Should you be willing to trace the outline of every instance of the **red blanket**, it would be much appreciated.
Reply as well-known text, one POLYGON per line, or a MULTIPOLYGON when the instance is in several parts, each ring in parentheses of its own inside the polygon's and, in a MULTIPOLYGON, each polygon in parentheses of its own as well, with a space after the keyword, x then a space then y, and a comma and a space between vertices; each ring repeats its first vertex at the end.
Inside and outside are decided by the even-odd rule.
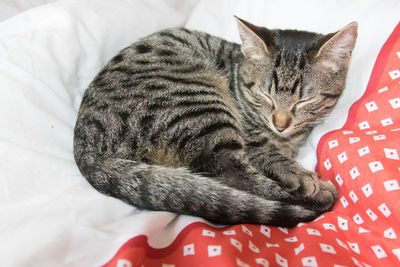
POLYGON ((400 214, 400 95, 400 23, 381 49, 365 93, 350 109, 347 121, 342 129, 331 132, 322 137, 317 148, 318 162, 316 169, 323 179, 329 180, 337 186, 341 197, 332 211, 321 216, 312 222, 298 225, 295 229, 280 228, 261 225, 237 225, 224 228, 217 228, 201 223, 193 223, 181 231, 175 241, 168 248, 154 249, 148 245, 146 236, 137 236, 128 241, 105 266, 161 266, 165 267, 182 266, 400 266, 400 214))

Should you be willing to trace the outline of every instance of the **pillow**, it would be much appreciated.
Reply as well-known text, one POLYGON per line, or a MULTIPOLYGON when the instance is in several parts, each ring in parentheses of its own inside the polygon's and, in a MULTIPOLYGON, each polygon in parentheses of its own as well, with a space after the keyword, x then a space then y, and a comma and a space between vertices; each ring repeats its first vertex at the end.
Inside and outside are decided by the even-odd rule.
MULTIPOLYGON (((100 70, 104 64, 120 50, 139 38, 167 27, 183 25, 187 18, 186 4, 168 3, 174 1, 148 0, 60 0, 28 10, 0 23, 0 156, 0 218, 0 262, 5 266, 98 266, 110 258, 118 247, 130 237, 127 233, 141 233, 153 230, 146 226, 153 220, 163 218, 163 213, 139 212, 133 207, 99 193, 88 184, 77 168, 72 153, 73 129, 82 95, 88 84, 100 70)), ((165 214, 166 223, 175 217, 171 214, 165 214)), ((186 1, 192 5, 195 1, 186 1)))
POLYGON ((19 0, 2 0, 0 3, 0 22, 31 8, 48 3, 55 1, 56 0, 37 0, 33 1, 19 0))

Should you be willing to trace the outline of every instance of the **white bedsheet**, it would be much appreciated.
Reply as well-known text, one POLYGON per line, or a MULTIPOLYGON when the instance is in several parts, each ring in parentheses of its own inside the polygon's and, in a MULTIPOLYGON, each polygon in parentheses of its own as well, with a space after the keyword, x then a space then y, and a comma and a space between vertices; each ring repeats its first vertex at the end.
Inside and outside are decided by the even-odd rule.
MULTIPOLYGON (((165 212, 142 211, 96 192, 81 175, 74 162, 72 150, 73 129, 81 97, 87 85, 105 63, 118 51, 139 38, 163 28, 182 25, 206 31, 239 42, 232 14, 236 14, 254 23, 273 28, 297 28, 325 33, 335 31, 352 21, 359 21, 359 38, 349 73, 347 89, 333 113, 324 124, 316 128, 298 159, 309 168, 313 168, 315 163, 315 148, 320 136, 327 131, 340 127, 347 117, 346 113, 351 104, 363 93, 376 56, 381 46, 397 23, 400 4, 397 0, 317 1, 297 1, 195 0, 189 1, 169 0, 60 0, 13 15, 27 8, 0 17, 0 37, 0 265, 5 266, 98 266, 105 263, 125 241, 138 234, 148 234, 150 243, 157 247, 167 246, 180 229, 189 223, 200 219, 188 216, 178 216, 165 212)), ((12 4, 18 1, 7 1, 12 4)))
POLYGON ((0 1, 0 22, 16 15, 24 11, 41 5, 55 1, 56 0, 4 0, 0 1))

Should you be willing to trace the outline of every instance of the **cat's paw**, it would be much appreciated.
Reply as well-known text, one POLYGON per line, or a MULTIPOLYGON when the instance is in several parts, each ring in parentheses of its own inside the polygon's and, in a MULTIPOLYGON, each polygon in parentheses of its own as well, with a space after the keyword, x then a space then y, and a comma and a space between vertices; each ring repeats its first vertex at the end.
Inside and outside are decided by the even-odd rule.
POLYGON ((300 195, 308 197, 316 196, 320 191, 320 180, 317 174, 316 173, 305 170, 304 171, 300 173, 298 177, 299 177, 300 187, 296 190, 300 195))
POLYGON ((311 197, 317 195, 320 190, 320 184, 318 175, 315 173, 307 170, 297 164, 293 164, 290 168, 289 165, 284 171, 280 171, 279 180, 280 185, 287 191, 291 193, 295 194, 301 197, 311 197))
POLYGON ((338 193, 336 187, 331 183, 321 180, 319 180, 320 185, 319 186, 320 190, 317 194, 309 198, 312 203, 312 207, 309 207, 313 210, 316 210, 324 212, 331 210, 338 199, 338 193))

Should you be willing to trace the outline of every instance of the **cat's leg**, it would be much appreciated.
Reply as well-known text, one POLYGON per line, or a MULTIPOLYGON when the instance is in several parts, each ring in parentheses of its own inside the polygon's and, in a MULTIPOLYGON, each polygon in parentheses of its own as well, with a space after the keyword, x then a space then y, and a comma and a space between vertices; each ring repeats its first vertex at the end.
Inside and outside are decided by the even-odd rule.
MULTIPOLYGON (((293 160, 288 158, 293 165, 287 165, 286 168, 291 170, 292 177, 286 179, 296 179, 300 185, 295 191, 287 190, 284 184, 278 178, 277 180, 271 179, 267 173, 263 174, 251 164, 250 159, 245 149, 222 149, 216 153, 210 154, 204 153, 207 149, 203 150, 202 159, 196 161, 196 166, 201 166, 201 162, 206 162, 206 166, 201 170, 208 173, 212 173, 216 179, 226 185, 261 197, 267 200, 271 200, 283 202, 290 204, 299 205, 303 206, 308 209, 320 212, 324 212, 329 210, 337 200, 337 192, 333 185, 318 179, 315 173, 306 170, 293 160), (305 194, 303 190, 304 182, 300 179, 312 179, 318 189, 313 195, 305 194)), ((284 170, 279 173, 284 175, 284 170)))
POLYGON ((338 195, 334 185, 320 179, 316 173, 308 170, 303 167, 291 157, 285 155, 285 152, 281 151, 273 144, 264 139, 262 142, 251 142, 246 147, 246 152, 252 165, 266 176, 278 182, 286 191, 312 202, 319 206, 331 206, 336 202, 338 195))
POLYGON ((212 141, 206 144, 200 140, 192 140, 186 144, 185 149, 191 157, 190 169, 198 173, 212 174, 216 180, 230 187, 238 189, 261 197, 267 200, 271 200, 283 202, 296 205, 300 204, 307 208, 320 212, 327 211, 335 202, 333 197, 323 192, 318 196, 321 200, 316 198, 304 199, 304 195, 294 194, 286 190, 279 182, 272 179, 262 173, 252 165, 248 156, 243 142, 239 136, 235 136, 235 141, 232 140, 232 134, 221 134, 217 142, 214 137, 209 139, 212 141), (201 153, 195 153, 197 148, 201 148, 201 153))
POLYGON ((229 186, 264 198, 270 200, 275 200, 287 202, 294 202, 291 194, 287 192, 275 181, 265 176, 255 168, 251 164, 245 150, 245 143, 241 136, 229 129, 220 129, 217 134, 209 135, 207 140, 210 142, 204 142, 204 139, 194 139, 187 141, 183 149, 180 150, 180 154, 186 163, 186 166, 196 173, 200 173, 212 177, 222 183, 229 186))
POLYGON ((316 173, 307 170, 293 159, 285 155, 277 148, 272 144, 261 147, 255 147, 250 145, 246 148, 247 154, 253 166, 267 176, 278 182, 288 191, 291 192, 298 191, 307 196, 316 194, 319 190, 318 177, 316 173))

